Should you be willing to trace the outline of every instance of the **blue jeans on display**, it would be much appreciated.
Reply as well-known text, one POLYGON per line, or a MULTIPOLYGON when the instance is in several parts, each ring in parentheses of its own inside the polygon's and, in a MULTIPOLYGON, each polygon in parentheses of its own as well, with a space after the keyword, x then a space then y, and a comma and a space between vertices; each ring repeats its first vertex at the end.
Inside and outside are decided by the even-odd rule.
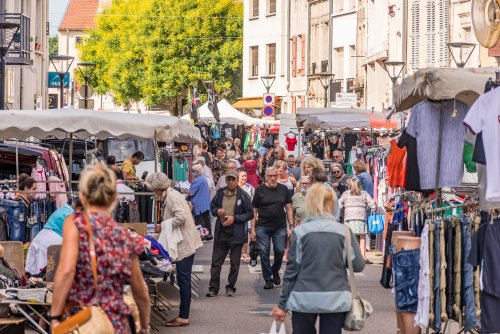
POLYGON ((1 199, 0 204, 7 212, 8 226, 8 232, 9 240, 16 241, 26 242, 26 223, 28 218, 27 213, 26 206, 22 203, 17 201, 6 199, 1 199))
POLYGON ((441 328, 441 309, 440 286, 440 275, 441 271, 440 269, 441 265, 440 250, 440 232, 442 227, 440 225, 436 224, 434 232, 434 256, 435 260, 434 269, 435 276, 434 277, 434 288, 435 304, 429 307, 434 307, 435 321, 434 327, 433 329, 437 332, 439 332, 441 328))
POLYGON ((191 280, 192 268, 194 261, 194 254, 177 262, 176 263, 177 284, 178 284, 180 292, 180 300, 179 317, 183 319, 189 319, 190 306, 191 300, 191 280))
POLYGON ((461 229, 464 250, 463 251, 463 257, 462 284, 463 304, 465 305, 464 330, 466 332, 479 326, 479 322, 476 313, 476 306, 474 297, 473 278, 473 266, 468 261, 471 250, 471 224, 469 218, 465 216, 462 216, 461 221, 461 229))
POLYGON ((267 282, 272 281, 272 275, 278 274, 281 267, 286 245, 286 237, 287 231, 286 227, 278 228, 274 228, 256 225, 256 236, 259 246, 263 279, 267 282), (272 267, 270 261, 270 255, 271 239, 273 244, 274 258, 274 262, 272 267))
POLYGON ((398 311, 416 313, 418 304, 418 289, 420 266, 420 249, 406 250, 402 250, 398 253, 394 253, 394 247, 390 248, 393 267, 394 277, 395 303, 398 311))

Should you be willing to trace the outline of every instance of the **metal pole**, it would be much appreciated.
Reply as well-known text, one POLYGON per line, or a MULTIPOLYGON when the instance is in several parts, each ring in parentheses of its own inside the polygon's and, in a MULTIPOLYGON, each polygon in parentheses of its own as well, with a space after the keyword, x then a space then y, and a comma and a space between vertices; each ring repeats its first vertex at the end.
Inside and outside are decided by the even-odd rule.
POLYGON ((155 166, 154 171, 157 172, 158 172, 158 166, 159 162, 158 149, 157 132, 157 130, 155 130, 154 133, 154 141, 155 159, 155 166))
POLYGON ((84 109, 88 109, 87 101, 88 87, 87 80, 85 80, 85 87, 84 102, 84 109))
MULTIPOLYGON (((19 155, 18 146, 18 142, 16 139, 16 189, 19 189, 19 155)), ((22 190, 24 190, 23 188, 22 190)))
POLYGON ((2 51, 0 62, 0 89, 0 110, 5 110, 5 77, 6 65, 5 56, 2 51))
POLYGON ((443 136, 443 129, 442 131, 444 118, 443 111, 443 101, 441 101, 440 104, 440 111, 439 130, 438 151, 437 161, 436 180, 436 200, 437 206, 438 208, 442 206, 441 193, 440 184, 439 186, 441 167, 442 146, 443 136))
POLYGON ((325 93, 324 108, 327 108, 327 104, 328 100, 327 102, 328 96, 327 97, 328 93, 328 87, 330 86, 326 85, 328 86, 324 86, 325 93))
POLYGON ((73 159, 73 133, 70 133, 69 150, 69 158, 68 174, 70 187, 70 191, 72 191, 72 177, 73 159))
POLYGON ((66 74, 67 73, 63 73, 59 72, 60 84, 60 108, 62 109, 64 106, 64 81, 66 74))

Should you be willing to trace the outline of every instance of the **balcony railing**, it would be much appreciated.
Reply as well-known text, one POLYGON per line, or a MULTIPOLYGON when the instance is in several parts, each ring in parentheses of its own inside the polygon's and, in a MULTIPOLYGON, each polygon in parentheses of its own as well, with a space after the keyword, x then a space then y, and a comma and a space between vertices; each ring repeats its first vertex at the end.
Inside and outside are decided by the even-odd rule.
POLYGON ((17 33, 14 37, 11 47, 7 55, 7 63, 16 64, 31 64, 32 62, 30 55, 31 48, 30 47, 30 18, 22 14, 16 13, 4 13, 0 15, 0 22, 12 22, 20 24, 20 27, 17 33))

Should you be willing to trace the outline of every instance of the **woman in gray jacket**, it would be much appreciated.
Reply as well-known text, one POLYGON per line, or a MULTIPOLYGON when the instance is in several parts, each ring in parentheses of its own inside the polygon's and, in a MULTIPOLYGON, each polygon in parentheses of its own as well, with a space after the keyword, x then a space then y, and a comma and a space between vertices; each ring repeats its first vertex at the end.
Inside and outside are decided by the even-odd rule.
MULTIPOLYGON (((292 312, 293 334, 307 334, 316 333, 315 325, 318 317, 320 318, 320 334, 341 334, 346 314, 351 309, 352 297, 347 277, 345 249, 345 227, 333 218, 332 212, 334 201, 333 193, 325 188, 320 184, 315 184, 308 189, 306 197, 306 216, 301 225, 295 228, 292 233, 291 242, 286 270, 283 282, 283 289, 278 306, 272 310, 276 321, 284 321, 287 310, 292 312)), ((347 237, 351 238, 352 246, 350 251, 353 255, 353 268, 355 272, 362 272, 365 264, 357 240, 351 231, 347 237)))

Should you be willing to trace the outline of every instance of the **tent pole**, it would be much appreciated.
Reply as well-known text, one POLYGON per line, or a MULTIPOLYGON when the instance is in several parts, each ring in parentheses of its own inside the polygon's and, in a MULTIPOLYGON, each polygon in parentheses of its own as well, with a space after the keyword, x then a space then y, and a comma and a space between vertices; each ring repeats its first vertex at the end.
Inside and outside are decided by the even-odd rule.
POLYGON ((158 166, 159 162, 158 149, 157 134, 157 130, 155 130, 154 133, 154 142, 155 160, 155 164, 154 171, 157 172, 158 172, 158 166))
POLYGON ((68 171, 69 183, 69 187, 70 193, 72 190, 72 177, 73 159, 73 133, 70 133, 69 150, 69 160, 68 171))
POLYGON ((16 189, 17 189, 21 190, 22 189, 19 189, 19 156, 18 145, 18 141, 16 138, 16 189))
POLYGON ((435 183, 436 191, 436 200, 437 206, 439 209, 442 205, 441 193, 441 189, 439 184, 440 180, 441 164, 442 152, 443 132, 442 128, 443 128, 444 117, 443 112, 443 101, 441 101, 440 104, 440 111, 439 126, 438 153, 436 171, 436 185, 435 183))

